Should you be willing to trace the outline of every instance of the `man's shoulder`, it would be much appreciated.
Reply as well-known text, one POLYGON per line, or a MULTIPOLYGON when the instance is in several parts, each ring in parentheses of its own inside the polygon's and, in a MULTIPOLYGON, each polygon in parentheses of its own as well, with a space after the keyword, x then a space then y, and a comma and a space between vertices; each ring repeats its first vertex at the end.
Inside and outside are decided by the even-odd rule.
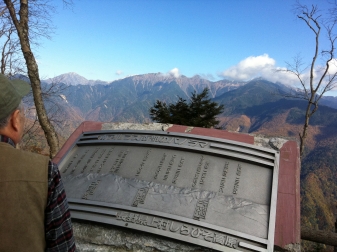
POLYGON ((3 165, 1 171, 12 175, 13 179, 15 177, 35 178, 39 178, 43 180, 47 180, 48 178, 49 157, 34 153, 22 150, 16 149, 9 145, 8 144, 4 145, 0 143, 0 152, 4 155, 0 155, 0 161, 3 165))
POLYGON ((18 156, 22 156, 22 157, 38 159, 46 161, 49 161, 49 157, 40 154, 27 151, 19 149, 17 149, 10 145, 6 143, 0 142, 0 148, 5 151, 8 152, 12 153, 18 156))
POLYGON ((23 154, 21 155, 24 155, 30 158, 35 158, 43 160, 46 162, 50 162, 48 161, 50 160, 48 156, 37 153, 34 153, 29 151, 17 149, 15 149, 23 154))
POLYGON ((50 160, 48 156, 45 156, 40 154, 27 151, 23 150, 16 149, 17 153, 18 153, 18 157, 25 161, 30 163, 31 166, 36 167, 43 167, 48 173, 48 167, 50 160))

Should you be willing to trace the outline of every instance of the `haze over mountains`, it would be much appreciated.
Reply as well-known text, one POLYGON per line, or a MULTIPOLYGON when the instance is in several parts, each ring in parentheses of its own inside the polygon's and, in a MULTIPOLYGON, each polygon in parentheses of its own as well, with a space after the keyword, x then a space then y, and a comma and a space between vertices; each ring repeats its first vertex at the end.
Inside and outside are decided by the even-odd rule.
MULTIPOLYGON (((123 121, 142 122, 149 119, 149 108, 154 104, 157 99, 168 103, 175 102, 178 98, 178 96, 188 100, 192 92, 200 93, 206 86, 210 91, 210 97, 219 103, 224 104, 226 109, 223 116, 235 113, 244 113, 244 108, 249 108, 269 102, 284 99, 283 95, 291 92, 291 88, 281 84, 272 83, 265 80, 256 79, 249 82, 245 82, 222 80, 214 82, 204 79, 199 76, 189 78, 183 75, 177 78, 172 75, 166 75, 158 73, 131 76, 108 83, 100 80, 89 80, 75 73, 67 73, 44 81, 47 86, 53 83, 63 83, 69 86, 59 94, 62 97, 64 106, 69 106, 78 110, 78 115, 84 120, 115 121, 123 121)), ((337 109, 337 97, 323 97, 320 104, 332 107, 337 109)))
POLYGON ((107 83, 99 80, 95 81, 88 80, 74 73, 70 73, 44 81, 46 87, 52 83, 63 83, 69 86, 58 95, 64 100, 60 104, 67 107, 76 108, 80 117, 84 120, 115 121, 123 121, 142 122, 149 119, 149 109, 157 99, 167 102, 175 102, 180 97, 188 100, 193 91, 199 93, 207 86, 210 90, 210 95, 212 98, 220 96, 229 91, 238 88, 246 83, 240 82, 223 80, 215 82, 208 81, 198 76, 190 78, 183 76, 176 78, 171 75, 164 75, 159 73, 133 76, 107 83))
MULTIPOLYGON (((191 78, 181 75, 180 77, 176 77, 171 74, 153 73, 141 75, 136 75, 127 77, 117 80, 110 82, 98 80, 89 80, 82 76, 73 72, 60 75, 53 78, 49 78, 42 81, 49 84, 56 83, 64 83, 64 84, 77 86, 78 85, 95 85, 100 84, 105 85, 112 84, 116 82, 120 82, 126 79, 130 79, 135 82, 136 87, 138 84, 143 85, 153 85, 157 83, 163 82, 163 83, 167 82, 169 83, 174 81, 186 92, 188 86, 194 86, 198 89, 199 85, 204 85, 208 86, 211 90, 216 91, 217 87, 230 86, 234 88, 245 84, 246 82, 239 81, 235 81, 221 80, 216 82, 212 82, 201 77, 197 75, 191 78)), ((213 98, 218 95, 216 93, 212 93, 213 98)))

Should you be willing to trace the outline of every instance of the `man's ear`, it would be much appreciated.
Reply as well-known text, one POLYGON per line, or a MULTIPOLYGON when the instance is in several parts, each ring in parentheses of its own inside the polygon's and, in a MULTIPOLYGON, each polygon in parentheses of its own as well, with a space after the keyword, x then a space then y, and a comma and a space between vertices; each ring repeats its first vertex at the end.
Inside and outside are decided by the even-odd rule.
POLYGON ((20 110, 15 110, 12 114, 10 118, 10 124, 12 125, 10 125, 15 132, 19 132, 20 128, 20 115, 21 117, 20 112, 20 110))

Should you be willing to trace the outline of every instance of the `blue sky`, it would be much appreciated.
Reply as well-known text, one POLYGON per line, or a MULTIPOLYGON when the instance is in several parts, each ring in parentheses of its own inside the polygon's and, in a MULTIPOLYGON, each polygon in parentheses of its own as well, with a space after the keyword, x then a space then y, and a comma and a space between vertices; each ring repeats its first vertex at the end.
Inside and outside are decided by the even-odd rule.
MULTIPOLYGON (((57 27, 51 40, 42 39, 40 48, 36 51, 40 72, 42 78, 51 78, 67 72, 75 72, 88 79, 110 81, 131 75, 161 72, 179 74, 191 77, 197 74, 211 80, 230 78, 246 80, 256 77, 274 77, 273 81, 282 80, 270 70, 279 67, 284 67, 286 61, 291 61, 294 56, 300 53, 306 63, 311 61, 314 45, 313 35, 303 22, 297 19, 293 11, 295 0, 138 0, 73 0, 74 4, 71 10, 62 8, 62 1, 58 1, 58 11, 53 17, 53 24, 57 27)), ((326 8, 326 0, 307 0, 301 2, 307 4, 313 3, 326 8)))

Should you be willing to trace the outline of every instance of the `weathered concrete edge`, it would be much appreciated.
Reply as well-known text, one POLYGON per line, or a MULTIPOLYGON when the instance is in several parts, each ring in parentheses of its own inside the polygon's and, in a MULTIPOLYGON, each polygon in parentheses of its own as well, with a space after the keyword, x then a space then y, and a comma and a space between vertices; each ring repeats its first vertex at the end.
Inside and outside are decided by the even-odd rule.
POLYGON ((77 251, 102 251, 106 252, 115 251, 137 251, 156 252, 160 251, 167 252, 210 252, 215 250, 209 249, 195 245, 172 239, 147 233, 143 233, 139 231, 127 229, 119 227, 113 227, 102 224, 79 222, 73 220, 73 228, 77 246, 77 251))
POLYGON ((166 130, 174 125, 172 124, 150 123, 141 124, 133 123, 103 123, 101 129, 102 130, 144 130, 163 131, 168 131, 166 130))

